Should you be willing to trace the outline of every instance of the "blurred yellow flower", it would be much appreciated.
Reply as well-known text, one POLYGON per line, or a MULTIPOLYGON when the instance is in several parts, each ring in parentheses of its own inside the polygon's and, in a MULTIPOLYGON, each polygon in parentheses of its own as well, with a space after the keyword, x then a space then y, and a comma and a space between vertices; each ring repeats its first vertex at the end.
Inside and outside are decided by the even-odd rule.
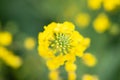
POLYGON ((93 75, 85 74, 84 76, 83 74, 82 80, 99 80, 97 76, 93 75))
POLYGON ((98 16, 93 23, 93 26, 95 30, 99 33, 103 33, 104 32, 109 28, 110 24, 108 17, 103 13, 99 14, 98 16))
POLYGON ((51 71, 49 74, 49 76, 50 80, 60 80, 59 71, 55 70, 56 71, 51 71))
POLYGON ((65 59, 63 58, 66 58, 62 56, 58 56, 56 57, 52 58, 54 59, 48 60, 47 59, 47 63, 46 63, 50 71, 51 70, 55 70, 59 68, 59 66, 64 64, 65 59))
POLYGON ((20 67, 22 63, 21 59, 20 58, 20 57, 13 55, 13 53, 5 48, 4 47, 0 47, 0 57, 6 64, 7 65, 12 67, 15 68, 15 69, 20 67))
POLYGON ((68 75, 68 80, 76 80, 76 73, 74 72, 69 72, 68 75))
POLYGON ((89 8, 93 10, 97 10, 101 8, 101 6, 102 0, 87 0, 88 6, 89 8))
POLYGON ((94 55, 93 57, 93 55, 89 53, 85 53, 82 58, 84 64, 85 64, 90 67, 91 67, 95 66, 97 61, 95 57, 94 55))
POLYGON ((6 31, 4 32, 0 32, 0 45, 7 46, 11 44, 12 42, 12 37, 11 33, 10 33, 6 31))
POLYGON ((82 55, 78 57, 81 57, 82 56, 87 47, 88 47, 89 43, 79 32, 75 31, 75 29, 73 28, 75 28, 73 24, 69 22, 64 22, 63 24, 59 23, 56 23, 54 22, 50 24, 49 25, 44 27, 45 29, 45 31, 44 32, 40 32, 39 35, 39 45, 38 49, 40 56, 41 56, 46 59, 47 59, 47 65, 50 70, 56 69, 60 67, 60 66, 65 64, 63 63, 66 61, 73 63, 76 59, 76 56, 80 55, 78 54, 82 55), (79 49, 83 47, 85 49, 79 49))
POLYGON ((68 62, 66 62, 65 67, 66 71, 71 72, 73 72, 77 69, 76 64, 68 62))
POLYGON ((35 46, 35 39, 31 37, 29 37, 25 39, 24 43, 24 47, 29 50, 33 49, 35 46))
POLYGON ((113 10, 119 5, 120 7, 120 0, 103 0, 103 5, 105 10, 109 11, 113 10))
POLYGON ((103 3, 103 6, 106 11, 110 11, 114 10, 117 6, 120 6, 120 0, 89 0, 87 1, 88 5, 88 6, 90 9, 97 10, 101 8, 101 3, 103 3))
POLYGON ((90 22, 90 18, 89 14, 85 13, 81 13, 77 15, 75 19, 76 24, 80 27, 84 27, 83 28, 88 26, 90 22))

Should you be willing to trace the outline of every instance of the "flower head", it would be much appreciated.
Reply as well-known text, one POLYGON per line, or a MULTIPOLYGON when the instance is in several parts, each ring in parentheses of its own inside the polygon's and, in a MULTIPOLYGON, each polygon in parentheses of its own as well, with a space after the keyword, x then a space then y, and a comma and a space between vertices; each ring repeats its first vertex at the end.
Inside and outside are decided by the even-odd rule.
POLYGON ((97 61, 94 55, 93 55, 89 53, 85 53, 82 58, 82 59, 84 63, 85 64, 90 67, 92 67, 96 65, 97 61))
POLYGON ((106 11, 111 11, 115 9, 116 8, 118 7, 116 6, 120 6, 120 1, 118 0, 103 0, 103 6, 106 11))
POLYGON ((110 22, 107 16, 103 13, 102 13, 100 14, 99 14, 95 21, 93 23, 94 29, 99 33, 104 33, 108 28, 109 30, 110 22))
POLYGON ((22 61, 20 57, 13 54, 14 53, 10 51, 5 48, 0 46, 0 58, 7 64, 5 65, 11 66, 11 67, 16 69, 20 67, 22 65, 22 61))
POLYGON ((101 8, 101 6, 102 0, 87 0, 88 4, 88 7, 93 10, 97 10, 101 8))
POLYGON ((39 46, 38 48, 40 56, 41 56, 47 60, 47 65, 50 70, 56 69, 60 67, 59 66, 64 64, 65 61, 69 62, 74 63, 75 59, 76 61, 76 56, 77 56, 81 57, 88 46, 89 46, 90 40, 89 38, 84 38, 79 32, 75 30, 75 26, 70 22, 64 22, 63 24, 61 23, 56 23, 54 22, 50 24, 49 25, 44 27, 45 30, 44 31, 39 33, 39 46))
POLYGON ((60 76, 59 75, 59 71, 55 70, 56 71, 51 71, 49 74, 49 76, 50 80, 61 80, 60 76))
POLYGON ((68 75, 68 80, 76 80, 76 73, 74 72, 69 72, 68 75))
POLYGON ((25 39, 24 43, 24 47, 29 50, 32 50, 35 46, 35 42, 34 38, 30 37, 29 37, 25 39))
POLYGON ((82 80, 99 80, 97 76, 93 75, 85 74, 84 76, 83 74, 82 80))
POLYGON ((89 14, 85 13, 81 13, 77 15, 75 21, 78 26, 84 28, 88 26, 90 21, 90 17, 89 14))
POLYGON ((7 46, 11 44, 12 42, 12 37, 11 33, 10 33, 6 31, 4 32, 0 32, 0 45, 7 46))

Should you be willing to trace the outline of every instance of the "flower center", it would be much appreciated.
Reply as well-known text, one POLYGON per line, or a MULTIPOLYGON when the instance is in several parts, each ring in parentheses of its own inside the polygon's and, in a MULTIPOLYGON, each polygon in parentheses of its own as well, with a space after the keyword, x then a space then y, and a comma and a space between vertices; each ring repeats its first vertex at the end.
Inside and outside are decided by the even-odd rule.
POLYGON ((52 49, 56 52, 56 56, 57 55, 61 53, 65 54, 69 52, 70 47, 71 49, 70 41, 71 43, 71 39, 69 35, 61 33, 55 33, 54 36, 54 40, 52 40, 50 45, 50 49, 52 49))

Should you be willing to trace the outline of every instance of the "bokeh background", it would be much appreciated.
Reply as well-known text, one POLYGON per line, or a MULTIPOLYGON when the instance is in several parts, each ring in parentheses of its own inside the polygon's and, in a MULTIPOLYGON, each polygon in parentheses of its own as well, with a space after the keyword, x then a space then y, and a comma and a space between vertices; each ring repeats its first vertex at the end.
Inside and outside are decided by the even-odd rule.
MULTIPOLYGON (((83 36, 91 38, 91 44, 88 50, 87 51, 91 52, 97 59, 97 65, 93 67, 88 67, 83 64, 82 63, 80 59, 77 60, 77 80, 82 80, 81 78, 85 73, 96 75, 99 77, 99 80, 120 80, 120 0, 0 0, 0 38, 2 41, 2 35, 5 36, 5 35, 1 33, 5 32, 8 33, 7 37, 6 37, 9 42, 9 37, 13 38, 12 39, 10 43, 11 44, 4 45, 1 43, 0 45, 1 49, 4 48, 8 51, 12 51, 12 55, 19 58, 19 60, 17 59, 12 59, 16 61, 18 60, 18 65, 16 68, 16 64, 11 66, 6 60, 6 55, 4 59, 0 57, 0 80, 49 80, 47 76, 48 76, 48 72, 49 72, 46 66, 45 62, 39 55, 37 49, 38 43, 37 41, 38 37, 38 33, 43 31, 43 26, 48 24, 52 22, 60 22, 69 21, 76 25, 76 30, 78 30, 83 36)), ((63 79, 63 80, 67 80, 67 74, 64 69, 65 68, 61 68, 61 75, 63 79)))

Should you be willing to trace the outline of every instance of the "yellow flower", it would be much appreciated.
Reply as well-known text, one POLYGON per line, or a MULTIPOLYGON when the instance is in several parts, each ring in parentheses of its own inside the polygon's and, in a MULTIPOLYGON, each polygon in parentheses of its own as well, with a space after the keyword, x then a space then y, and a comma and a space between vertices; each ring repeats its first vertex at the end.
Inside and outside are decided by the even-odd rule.
POLYGON ((120 0, 103 0, 103 5, 105 10, 109 11, 114 10, 119 4, 120 6, 120 0))
POLYGON ((102 0, 88 0, 88 6, 90 9, 97 10, 101 8, 101 6, 102 0))
POLYGON ((64 64, 65 58, 65 57, 61 55, 62 56, 58 56, 53 58, 49 60, 47 60, 47 63, 46 63, 50 71, 51 70, 52 71, 58 69, 59 67, 60 66, 64 64))
POLYGON ((97 76, 93 75, 85 74, 84 76, 83 74, 82 80, 99 80, 97 76))
POLYGON ((75 19, 76 24, 80 27, 84 27, 83 28, 88 26, 90 21, 90 16, 86 13, 81 13, 77 15, 75 19))
POLYGON ((7 46, 11 44, 12 42, 12 37, 11 33, 4 31, 6 32, 0 32, 0 45, 7 46))
POLYGON ((76 73, 74 72, 69 72, 68 75, 68 80, 76 80, 76 73))
POLYGON ((49 74, 49 76, 50 80, 60 80, 59 71, 55 70, 56 71, 51 71, 49 74))
POLYGON ((38 39, 39 39, 38 41, 39 45, 38 49, 40 56, 41 56, 47 60, 47 65, 50 70, 54 70, 59 68, 60 66, 64 65, 65 60, 66 61, 69 62, 74 63, 75 59, 76 61, 76 56, 77 56, 81 57, 89 45, 90 41, 87 37, 87 39, 82 36, 79 32, 75 30, 75 27, 71 22, 57 23, 54 22, 50 24, 49 25, 44 27, 45 30, 44 31, 39 33, 38 39))
POLYGON ((20 57, 13 55, 13 53, 5 48, 4 47, 0 47, 0 57, 7 65, 12 67, 15 68, 15 69, 20 67, 22 63, 21 59, 20 58, 20 57))
POLYGON ((34 38, 30 37, 28 38, 26 38, 24 42, 24 47, 29 50, 33 49, 35 46, 35 42, 34 38))
POLYGON ((108 17, 103 13, 99 14, 95 21, 93 23, 94 29, 99 33, 103 33, 104 32, 109 28, 110 24, 108 17))
POLYGON ((77 69, 76 64, 70 62, 66 62, 65 67, 66 71, 71 72, 73 72, 77 69))
POLYGON ((89 53, 85 53, 82 58, 84 64, 85 64, 90 67, 91 67, 95 66, 97 61, 96 60, 95 56, 93 56, 93 55, 89 53))
POLYGON ((89 38, 85 38, 85 39, 81 41, 82 46, 80 45, 78 46, 76 50, 76 54, 77 56, 82 57, 83 56, 83 52, 87 49, 88 46, 89 48, 90 40, 89 38))

